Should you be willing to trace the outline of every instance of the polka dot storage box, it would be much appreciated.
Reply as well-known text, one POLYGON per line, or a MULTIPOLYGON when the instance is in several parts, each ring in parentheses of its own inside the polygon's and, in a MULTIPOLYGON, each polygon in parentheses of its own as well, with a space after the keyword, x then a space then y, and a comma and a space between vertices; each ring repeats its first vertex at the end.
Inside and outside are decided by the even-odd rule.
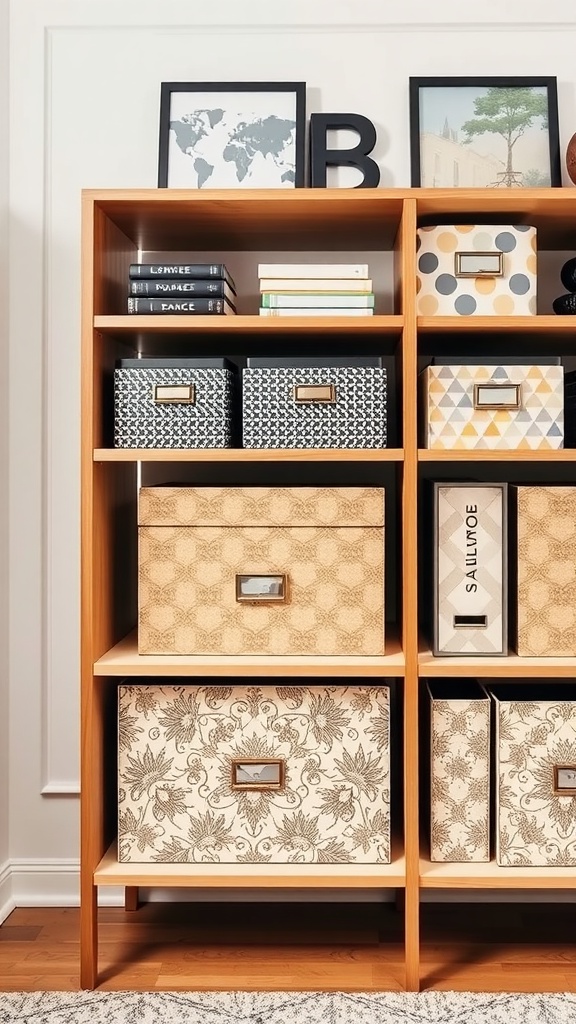
POLYGON ((536 227, 524 225, 439 225, 420 227, 417 231, 417 316, 487 315, 502 316, 536 315, 537 256, 536 251, 536 227))

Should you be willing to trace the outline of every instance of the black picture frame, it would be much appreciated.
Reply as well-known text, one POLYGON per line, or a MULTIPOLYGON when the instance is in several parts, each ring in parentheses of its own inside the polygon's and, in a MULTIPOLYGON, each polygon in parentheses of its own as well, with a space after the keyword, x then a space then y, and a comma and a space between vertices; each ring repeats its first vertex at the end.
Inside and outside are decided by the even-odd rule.
MULTIPOLYGON (((306 82, 163 82, 161 86, 159 130, 158 187, 198 188, 305 187, 305 171, 306 82), (230 133, 249 128, 235 108, 226 124, 226 107, 210 108, 202 107, 202 93, 207 98, 210 94, 229 95, 236 109, 243 100, 237 95, 245 93, 245 111, 255 107, 264 114, 255 123, 262 124, 268 117, 278 117, 281 122, 294 121, 293 138, 286 144, 293 159, 284 170, 278 164, 269 138, 264 140, 262 148, 265 164, 258 160, 258 174, 252 173, 258 153, 259 138, 248 145, 236 144, 230 133), (186 146, 186 130, 190 123, 183 121, 179 139, 172 128, 174 108, 185 108, 188 95, 194 99, 194 109, 199 115, 194 126, 198 144, 197 157, 186 146), (211 129, 221 134, 221 140, 216 142, 211 154, 209 146, 211 129), (222 156, 219 163, 209 162, 213 155, 222 156), (270 99, 270 106, 266 102, 266 94, 270 99), (273 96, 277 96, 276 111, 273 96), (185 183, 189 172, 190 183, 185 183), (189 158, 189 167, 183 161, 189 158), (292 116, 284 116, 287 110, 292 116), (222 112, 217 120, 215 115, 222 112)), ((279 129, 286 136, 291 131, 284 122, 279 129)), ((282 147, 278 156, 285 152, 282 147)))
MULTIPOLYGON (((467 77, 409 77, 411 187, 449 188, 460 187, 561 187, 561 168, 558 117, 557 82, 556 77, 492 77, 471 76, 467 77), (470 96, 454 98, 454 125, 450 121, 450 113, 447 108, 441 130, 438 131, 443 105, 450 101, 447 95, 428 98, 428 104, 431 109, 427 118, 422 116, 423 90, 469 90, 475 88, 480 91, 477 99, 485 98, 488 90, 544 89, 547 100, 548 168, 543 158, 540 165, 515 170, 511 163, 515 143, 525 136, 526 127, 508 149, 505 137, 500 135, 499 156, 477 153, 471 148, 467 155, 474 153, 475 160, 466 159, 464 148, 475 136, 486 135, 494 136, 501 134, 494 129, 483 133, 475 131, 462 143, 457 136, 464 123, 491 119, 474 108, 476 101, 470 96), (461 163, 465 164, 465 174, 459 174, 461 163), (422 140, 425 135, 431 136, 424 146, 422 140), (459 160, 456 145, 464 161, 459 160), (497 164, 502 164, 503 170, 496 170, 497 164), (468 107, 471 117, 463 114, 468 107), (428 125, 437 129, 427 132, 428 125), (470 175, 477 180, 469 182, 470 175)), ((530 164, 529 151, 524 138, 524 159, 530 164)), ((531 122, 539 118, 543 125, 543 115, 534 113, 531 122)))

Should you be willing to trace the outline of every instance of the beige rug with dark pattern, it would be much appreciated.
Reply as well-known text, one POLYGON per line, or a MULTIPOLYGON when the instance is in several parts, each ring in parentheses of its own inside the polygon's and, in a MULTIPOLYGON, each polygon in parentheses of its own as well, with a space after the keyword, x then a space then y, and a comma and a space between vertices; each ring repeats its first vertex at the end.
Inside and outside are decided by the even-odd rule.
POLYGON ((51 992, 0 994, 0 1024, 574 1024, 576 1020, 576 994, 454 993, 450 992, 412 993, 281 993, 235 992, 223 993, 127 992, 51 992))

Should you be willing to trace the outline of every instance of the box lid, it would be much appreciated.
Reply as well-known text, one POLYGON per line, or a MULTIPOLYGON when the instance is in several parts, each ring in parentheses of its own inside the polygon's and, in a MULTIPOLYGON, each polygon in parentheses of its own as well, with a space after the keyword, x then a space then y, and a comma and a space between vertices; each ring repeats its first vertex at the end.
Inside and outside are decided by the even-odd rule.
POLYGON ((116 368, 129 369, 153 369, 176 368, 206 369, 210 368, 228 369, 236 372, 237 367, 232 362, 225 358, 180 358, 152 357, 154 358, 130 358, 117 360, 116 368))
MULTIPOLYGON (((561 356, 550 355, 542 356, 512 356, 508 355, 497 357, 483 354, 473 355, 432 356, 430 365, 449 365, 453 366, 466 365, 491 365, 506 366, 511 365, 534 366, 561 365, 561 356)), ((466 345, 470 347, 472 343, 471 339, 467 339, 466 345)))
POLYGON ((383 361, 381 357, 375 356, 353 355, 349 356, 314 356, 310 357, 274 356, 247 357, 247 368, 275 368, 290 367, 294 368, 309 367, 314 368, 337 367, 382 367, 383 361))
POLYGON ((285 527, 384 527, 384 489, 356 487, 193 487, 183 486, 142 487, 139 493, 139 526, 218 526, 239 527, 262 526, 285 527))

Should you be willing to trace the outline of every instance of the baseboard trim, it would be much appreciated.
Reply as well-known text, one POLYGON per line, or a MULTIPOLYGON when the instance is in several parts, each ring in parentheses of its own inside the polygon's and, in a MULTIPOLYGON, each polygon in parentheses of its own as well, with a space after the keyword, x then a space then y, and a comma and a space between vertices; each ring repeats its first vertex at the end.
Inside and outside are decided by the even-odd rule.
POLYGON ((10 862, 8 861, 0 865, 0 926, 15 908, 16 905, 12 896, 12 883, 10 862))

